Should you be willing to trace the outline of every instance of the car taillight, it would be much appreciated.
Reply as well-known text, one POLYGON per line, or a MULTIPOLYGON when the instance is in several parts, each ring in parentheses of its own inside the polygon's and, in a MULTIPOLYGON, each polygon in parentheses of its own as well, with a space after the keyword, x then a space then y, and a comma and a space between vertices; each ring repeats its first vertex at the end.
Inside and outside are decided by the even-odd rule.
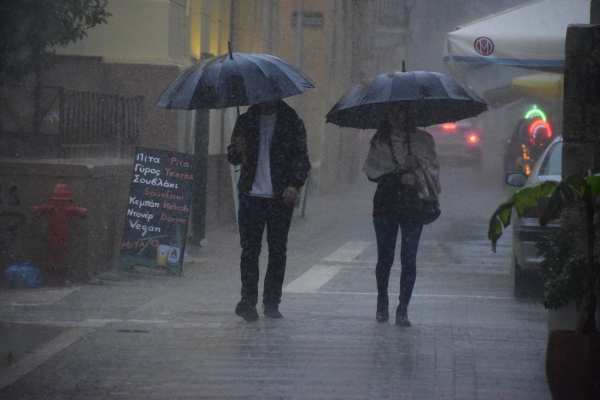
POLYGON ((467 135, 467 142, 470 144, 477 144, 479 141, 479 137, 478 135, 474 133, 471 133, 467 135))
POLYGON ((444 123, 446 124, 442 124, 442 128, 444 131, 455 130, 456 130, 456 125, 453 123, 444 123))
POLYGON ((552 130, 548 122, 541 120, 534 120, 531 124, 529 128, 529 139, 532 144, 536 146, 544 146, 549 143, 552 137, 552 130))

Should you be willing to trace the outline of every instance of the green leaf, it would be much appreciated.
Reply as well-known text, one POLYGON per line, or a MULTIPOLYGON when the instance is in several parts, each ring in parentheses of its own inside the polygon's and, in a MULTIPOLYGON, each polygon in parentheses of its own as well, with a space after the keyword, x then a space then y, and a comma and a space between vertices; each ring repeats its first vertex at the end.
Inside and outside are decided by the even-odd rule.
POLYGON ((594 175, 589 175, 586 179, 586 181, 590 189, 590 193, 591 197, 590 198, 592 202, 595 202, 598 197, 600 194, 600 174, 596 174, 594 175))
POLYGON ((527 209, 537 206, 540 199, 545 197, 553 193, 557 185, 556 181, 545 181, 533 186, 522 189, 516 192, 498 207, 491 217, 488 230, 488 237, 491 242, 492 250, 496 252, 496 245, 498 240, 502 234, 502 229, 507 227, 510 223, 511 216, 513 207, 516 210, 518 215, 522 216, 527 209))

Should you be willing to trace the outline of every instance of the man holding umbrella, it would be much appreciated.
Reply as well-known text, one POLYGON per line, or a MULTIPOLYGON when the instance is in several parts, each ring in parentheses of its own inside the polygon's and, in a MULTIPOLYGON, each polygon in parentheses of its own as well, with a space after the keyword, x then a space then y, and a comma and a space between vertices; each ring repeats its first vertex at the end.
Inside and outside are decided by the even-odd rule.
POLYGON ((238 184, 239 194, 238 221, 242 251, 240 264, 242 288, 240 302, 236 305, 235 313, 247 321, 253 321, 259 318, 256 308, 258 300, 259 258, 264 229, 266 224, 269 258, 264 283, 262 303, 264 315, 268 318, 283 318, 278 308, 281 299, 286 263, 287 239, 295 202, 300 189, 304 185, 311 167, 308 156, 306 131, 302 120, 294 110, 280 99, 251 106, 236 122, 228 150, 228 161, 234 165, 241 165, 241 172, 238 184))
POLYGON ((181 72, 160 97, 156 104, 162 107, 188 110, 201 108, 216 109, 236 107, 243 106, 251 105, 247 112, 238 118, 232 136, 231 144, 228 148, 228 161, 235 166, 241 164, 241 175, 238 183, 240 200, 238 214, 239 229, 242 249, 241 262, 242 298, 235 310, 236 314, 248 321, 259 319, 257 312, 259 270, 258 265, 264 228, 266 224, 269 258, 264 285, 263 299, 264 315, 270 318, 283 318, 277 307, 281 298, 286 262, 287 237, 294 206, 299 190, 304 184, 310 168, 306 142, 306 133, 303 122, 295 111, 280 99, 294 96, 314 87, 314 83, 297 68, 281 59, 271 55, 232 52, 230 43, 229 53, 192 66, 181 72))

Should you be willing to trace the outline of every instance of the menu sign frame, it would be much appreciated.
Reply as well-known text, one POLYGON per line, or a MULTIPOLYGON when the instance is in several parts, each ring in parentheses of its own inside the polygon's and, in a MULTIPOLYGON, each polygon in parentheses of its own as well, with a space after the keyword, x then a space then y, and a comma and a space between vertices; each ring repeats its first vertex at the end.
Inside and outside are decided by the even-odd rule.
POLYGON ((166 270, 170 275, 181 276, 190 211, 196 158, 191 154, 140 147, 136 147, 130 190, 118 265, 118 269, 130 271, 136 266, 166 270))

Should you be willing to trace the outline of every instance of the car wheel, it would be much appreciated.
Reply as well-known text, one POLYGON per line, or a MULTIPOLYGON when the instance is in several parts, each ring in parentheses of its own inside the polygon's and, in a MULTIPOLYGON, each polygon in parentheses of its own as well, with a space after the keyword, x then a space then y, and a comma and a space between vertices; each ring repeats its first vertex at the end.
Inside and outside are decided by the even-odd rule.
POLYGON ((514 271, 514 294, 516 298, 535 299, 540 299, 543 291, 543 279, 537 270, 524 269, 518 264, 515 258, 514 271))

